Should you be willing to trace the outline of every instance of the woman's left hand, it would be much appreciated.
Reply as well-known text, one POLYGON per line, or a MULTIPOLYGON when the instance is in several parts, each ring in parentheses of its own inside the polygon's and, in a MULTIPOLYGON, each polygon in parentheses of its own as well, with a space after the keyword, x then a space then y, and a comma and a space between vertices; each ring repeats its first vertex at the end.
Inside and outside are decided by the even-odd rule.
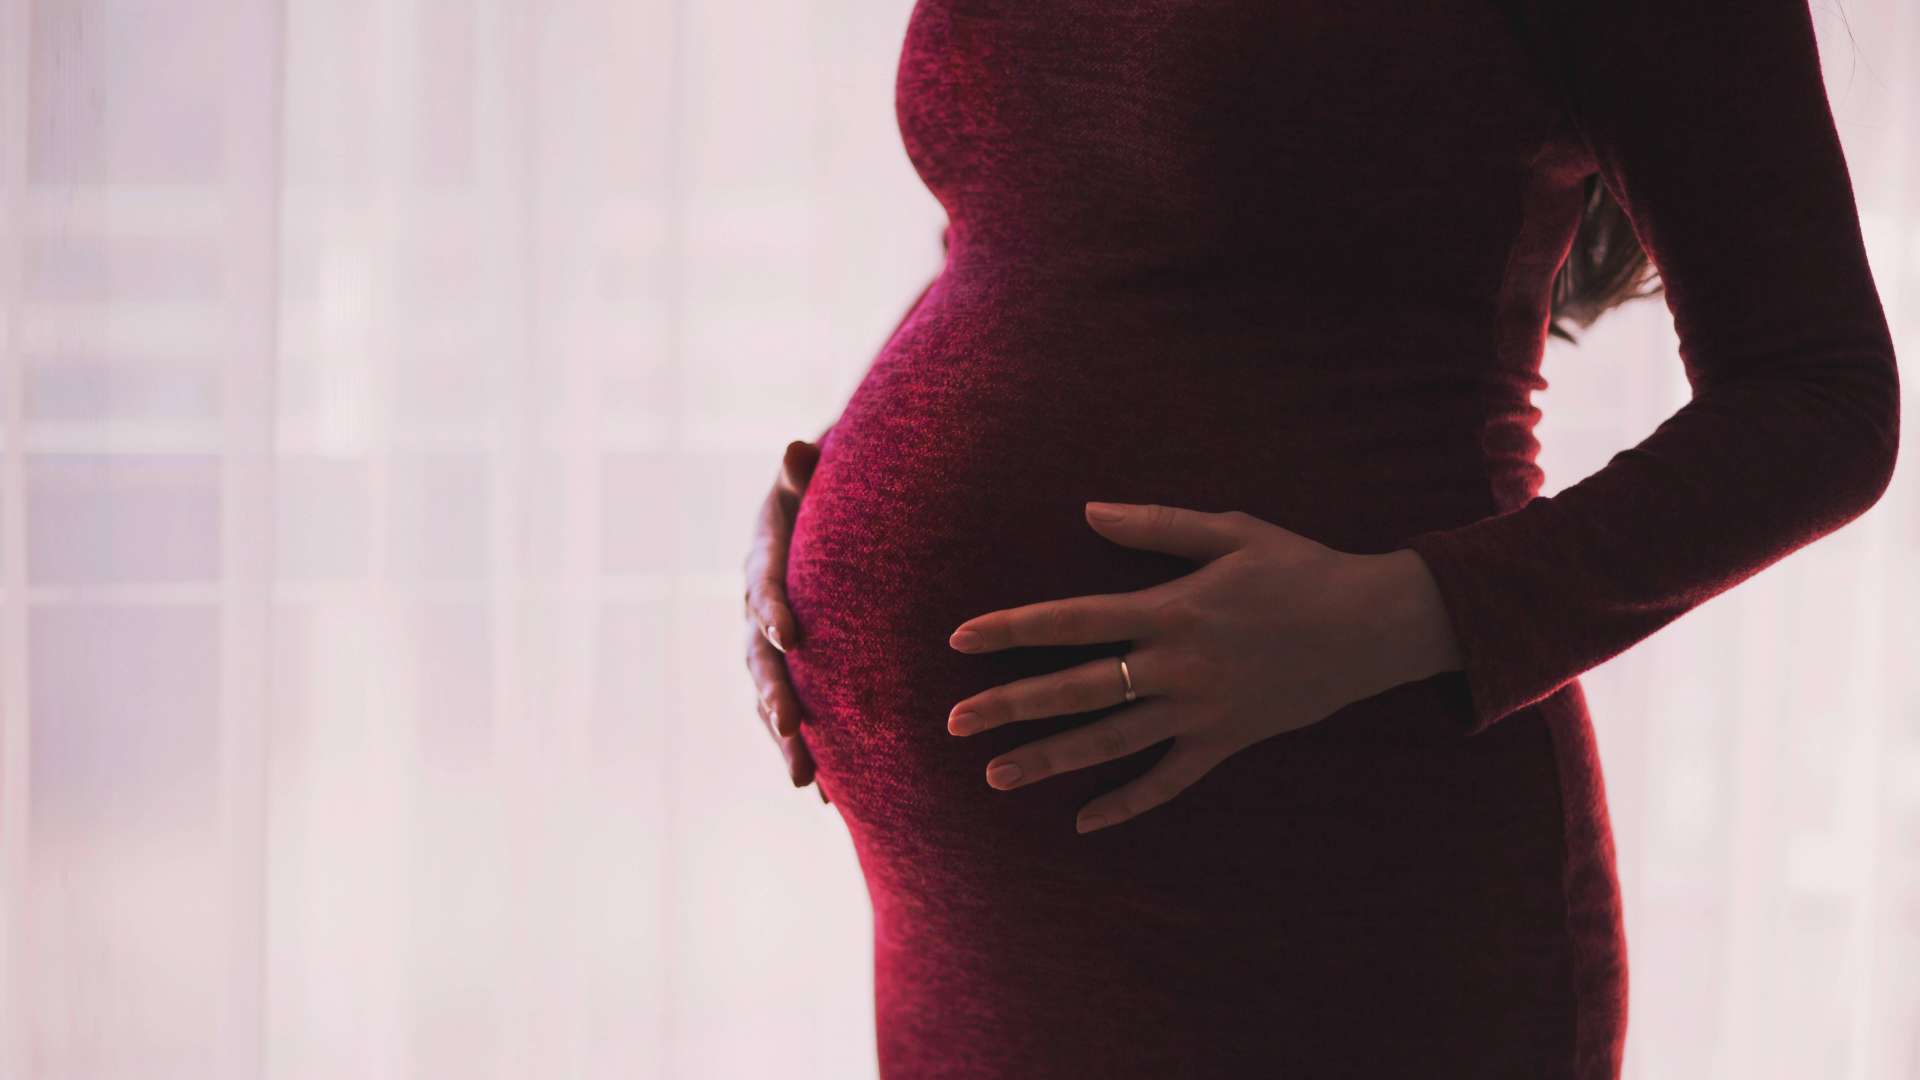
MULTIPOLYGON (((1087 522, 1115 543, 1185 557, 1205 564, 1186 576, 1136 592, 1076 597, 990 612, 963 622, 949 642, 963 653, 987 653, 1011 647, 1133 642, 1124 661, 1138 700, 1094 722, 1023 746, 988 762, 987 781, 1003 790, 1129 755, 1171 738, 1167 754, 1142 776, 1084 805, 1075 828, 1082 834, 1130 819, 1177 796, 1227 757, 1261 740, 1317 722, 1352 702, 1461 665, 1442 600, 1423 560, 1408 548, 1377 556, 1342 552, 1241 512, 1213 513, 1160 505, 1087 503, 1087 522)), ((960 701, 950 712, 949 732, 966 736, 1014 722, 1095 710, 1122 703, 1127 686, 1119 662, 1109 656, 1050 674, 999 685, 960 701)))

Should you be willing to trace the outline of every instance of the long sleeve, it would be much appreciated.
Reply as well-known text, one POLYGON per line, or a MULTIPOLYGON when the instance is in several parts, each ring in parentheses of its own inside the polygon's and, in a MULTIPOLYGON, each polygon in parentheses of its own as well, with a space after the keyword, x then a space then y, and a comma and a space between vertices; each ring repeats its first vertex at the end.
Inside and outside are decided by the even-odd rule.
POLYGON ((1849 176, 1825 89, 1813 25, 1805 0, 1531 0, 1525 16, 1543 63, 1558 78, 1573 120, 1664 283, 1692 398, 1643 440, 1560 493, 1460 527, 1423 532, 1406 543, 1428 563, 1461 647, 1471 704, 1470 736, 1551 693, 1705 601, 1863 513, 1888 487, 1898 450, 1899 388, 1890 330, 1868 265, 1849 176))

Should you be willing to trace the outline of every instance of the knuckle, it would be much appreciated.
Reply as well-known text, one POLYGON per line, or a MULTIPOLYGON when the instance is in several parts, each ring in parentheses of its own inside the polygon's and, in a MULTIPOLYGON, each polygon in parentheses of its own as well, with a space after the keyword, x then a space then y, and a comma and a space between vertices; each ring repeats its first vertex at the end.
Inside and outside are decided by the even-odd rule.
POLYGON ((1080 619, 1077 610, 1070 606, 1062 604, 1048 609, 1045 621, 1046 628, 1055 636, 1069 636, 1080 626, 1080 619))
POLYGON ((1155 609, 1155 619, 1164 629, 1177 632, 1184 632, 1196 626, 1200 619, 1200 612, 1192 600, 1178 595, 1165 601, 1155 609))
POLYGON ((1104 663, 1075 682, 1064 704, 1072 711, 1087 711, 1112 705, 1124 687, 1113 663, 1104 663))
POLYGON ((1153 527, 1163 529, 1173 526, 1176 522, 1178 515, 1178 510, 1170 506, 1159 504, 1150 504, 1146 510, 1147 519, 1153 527))
MULTIPOLYGON (((1051 703, 1058 710, 1057 714, 1064 714, 1104 707, 1112 703, 1113 689, 1097 671, 1080 670, 1056 682, 1050 693, 1051 703)), ((1111 671, 1113 666, 1110 661, 1105 666, 1117 685, 1119 677, 1111 671)))
POLYGON ((1050 710, 1056 707, 1050 699, 1050 688, 1036 684, 1009 690, 993 702, 993 711, 1006 722, 1012 722, 1039 719, 1051 715, 1050 710))
POLYGON ((966 703, 966 709, 975 713, 980 717, 984 726, 991 728, 1019 717, 1018 699, 997 690, 984 693, 966 703))
POLYGON ((1103 759, 1112 759, 1124 756, 1128 753, 1131 741, 1123 726, 1117 723, 1102 724, 1093 734, 1094 748, 1103 759))

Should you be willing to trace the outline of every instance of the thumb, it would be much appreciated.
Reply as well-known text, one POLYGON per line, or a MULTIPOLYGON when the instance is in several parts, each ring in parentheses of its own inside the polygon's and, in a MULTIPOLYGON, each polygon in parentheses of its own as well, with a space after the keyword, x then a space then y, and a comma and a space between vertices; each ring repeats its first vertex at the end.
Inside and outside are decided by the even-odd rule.
POLYGON ((818 444, 800 440, 793 440, 785 447, 778 483, 785 495, 796 498, 804 493, 821 454, 821 448, 818 444))
POLYGON ((1208 562, 1245 545, 1249 538, 1250 518, 1236 512, 1215 513, 1154 504, 1131 504, 1088 502, 1085 509, 1088 522, 1100 534, 1121 545, 1171 554, 1201 562, 1208 562))

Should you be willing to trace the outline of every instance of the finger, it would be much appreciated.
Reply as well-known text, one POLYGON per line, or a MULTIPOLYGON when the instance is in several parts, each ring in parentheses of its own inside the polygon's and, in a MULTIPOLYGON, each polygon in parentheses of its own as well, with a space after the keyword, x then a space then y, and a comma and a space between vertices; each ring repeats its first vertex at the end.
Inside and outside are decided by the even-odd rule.
POLYGON ((795 788, 802 787, 814 782, 815 777, 815 765, 805 744, 799 736, 781 737, 781 748, 787 763, 790 781, 795 788))
POLYGON ((784 659, 765 638, 748 627, 747 665, 755 685, 756 695, 767 708, 779 734, 791 735, 797 732, 803 713, 786 668, 784 659))
POLYGON ((1097 721, 1021 747, 992 759, 986 768, 988 784, 1005 791, 1047 778, 1132 754, 1177 734, 1182 708, 1161 699, 1127 706, 1097 721))
POLYGON ((790 781, 795 788, 803 786, 814 781, 815 767, 809 751, 799 736, 783 736, 774 730, 764 702, 757 702, 756 708, 774 739, 785 761, 790 781))
POLYGON ((798 731, 802 711, 790 681, 784 659, 761 634, 749 626, 746 663, 754 682, 758 699, 770 710, 778 734, 791 735, 798 731))
POLYGON ((744 597, 746 610, 753 616, 760 630, 776 648, 783 652, 798 642, 798 626, 787 603, 785 588, 785 573, 792 527, 792 513, 781 505, 776 492, 771 492, 763 502, 753 541, 744 569, 748 585, 744 597))
POLYGON ((1076 833, 1086 833, 1127 821, 1169 801, 1196 782, 1225 757, 1199 745, 1196 740, 1176 738, 1172 748, 1143 775, 1091 801, 1082 808, 1076 820, 1076 833))
POLYGON ((821 452, 818 444, 801 440, 793 440, 786 446, 778 481, 778 486, 786 497, 794 503, 803 495, 818 461, 821 452))
POLYGON ((1210 561, 1246 545, 1262 522, 1240 511, 1215 513, 1154 504, 1087 503, 1086 516, 1090 525, 1104 537, 1126 546, 1162 552, 1202 562, 1210 561))
POLYGON ((1010 723, 1090 711, 1124 703, 1130 675, 1137 696, 1147 696, 1149 686, 1161 685, 1154 680, 1159 656, 1151 649, 1128 653, 1126 675, 1122 674, 1117 657, 1104 657, 1047 674, 1025 678, 994 687, 958 702, 949 713, 948 730, 953 735, 970 735, 1010 723))
POLYGON ((748 584, 744 601, 771 643, 782 652, 798 643, 799 629, 785 598, 785 574, 793 527, 801 499, 821 452, 816 444, 796 439, 787 445, 775 483, 762 503, 744 569, 748 584))
POLYGON ((755 631, 780 653, 784 653, 795 646, 799 639, 797 622, 786 599, 783 583, 771 577, 765 577, 755 582, 745 594, 747 612, 754 625, 755 631))
POLYGON ((1173 594, 1165 584, 1130 593, 1096 594, 1043 602, 986 613, 963 622, 950 637, 950 646, 961 652, 978 653, 1023 646, 1089 644, 1137 640, 1149 636, 1155 625, 1154 611, 1173 594))

